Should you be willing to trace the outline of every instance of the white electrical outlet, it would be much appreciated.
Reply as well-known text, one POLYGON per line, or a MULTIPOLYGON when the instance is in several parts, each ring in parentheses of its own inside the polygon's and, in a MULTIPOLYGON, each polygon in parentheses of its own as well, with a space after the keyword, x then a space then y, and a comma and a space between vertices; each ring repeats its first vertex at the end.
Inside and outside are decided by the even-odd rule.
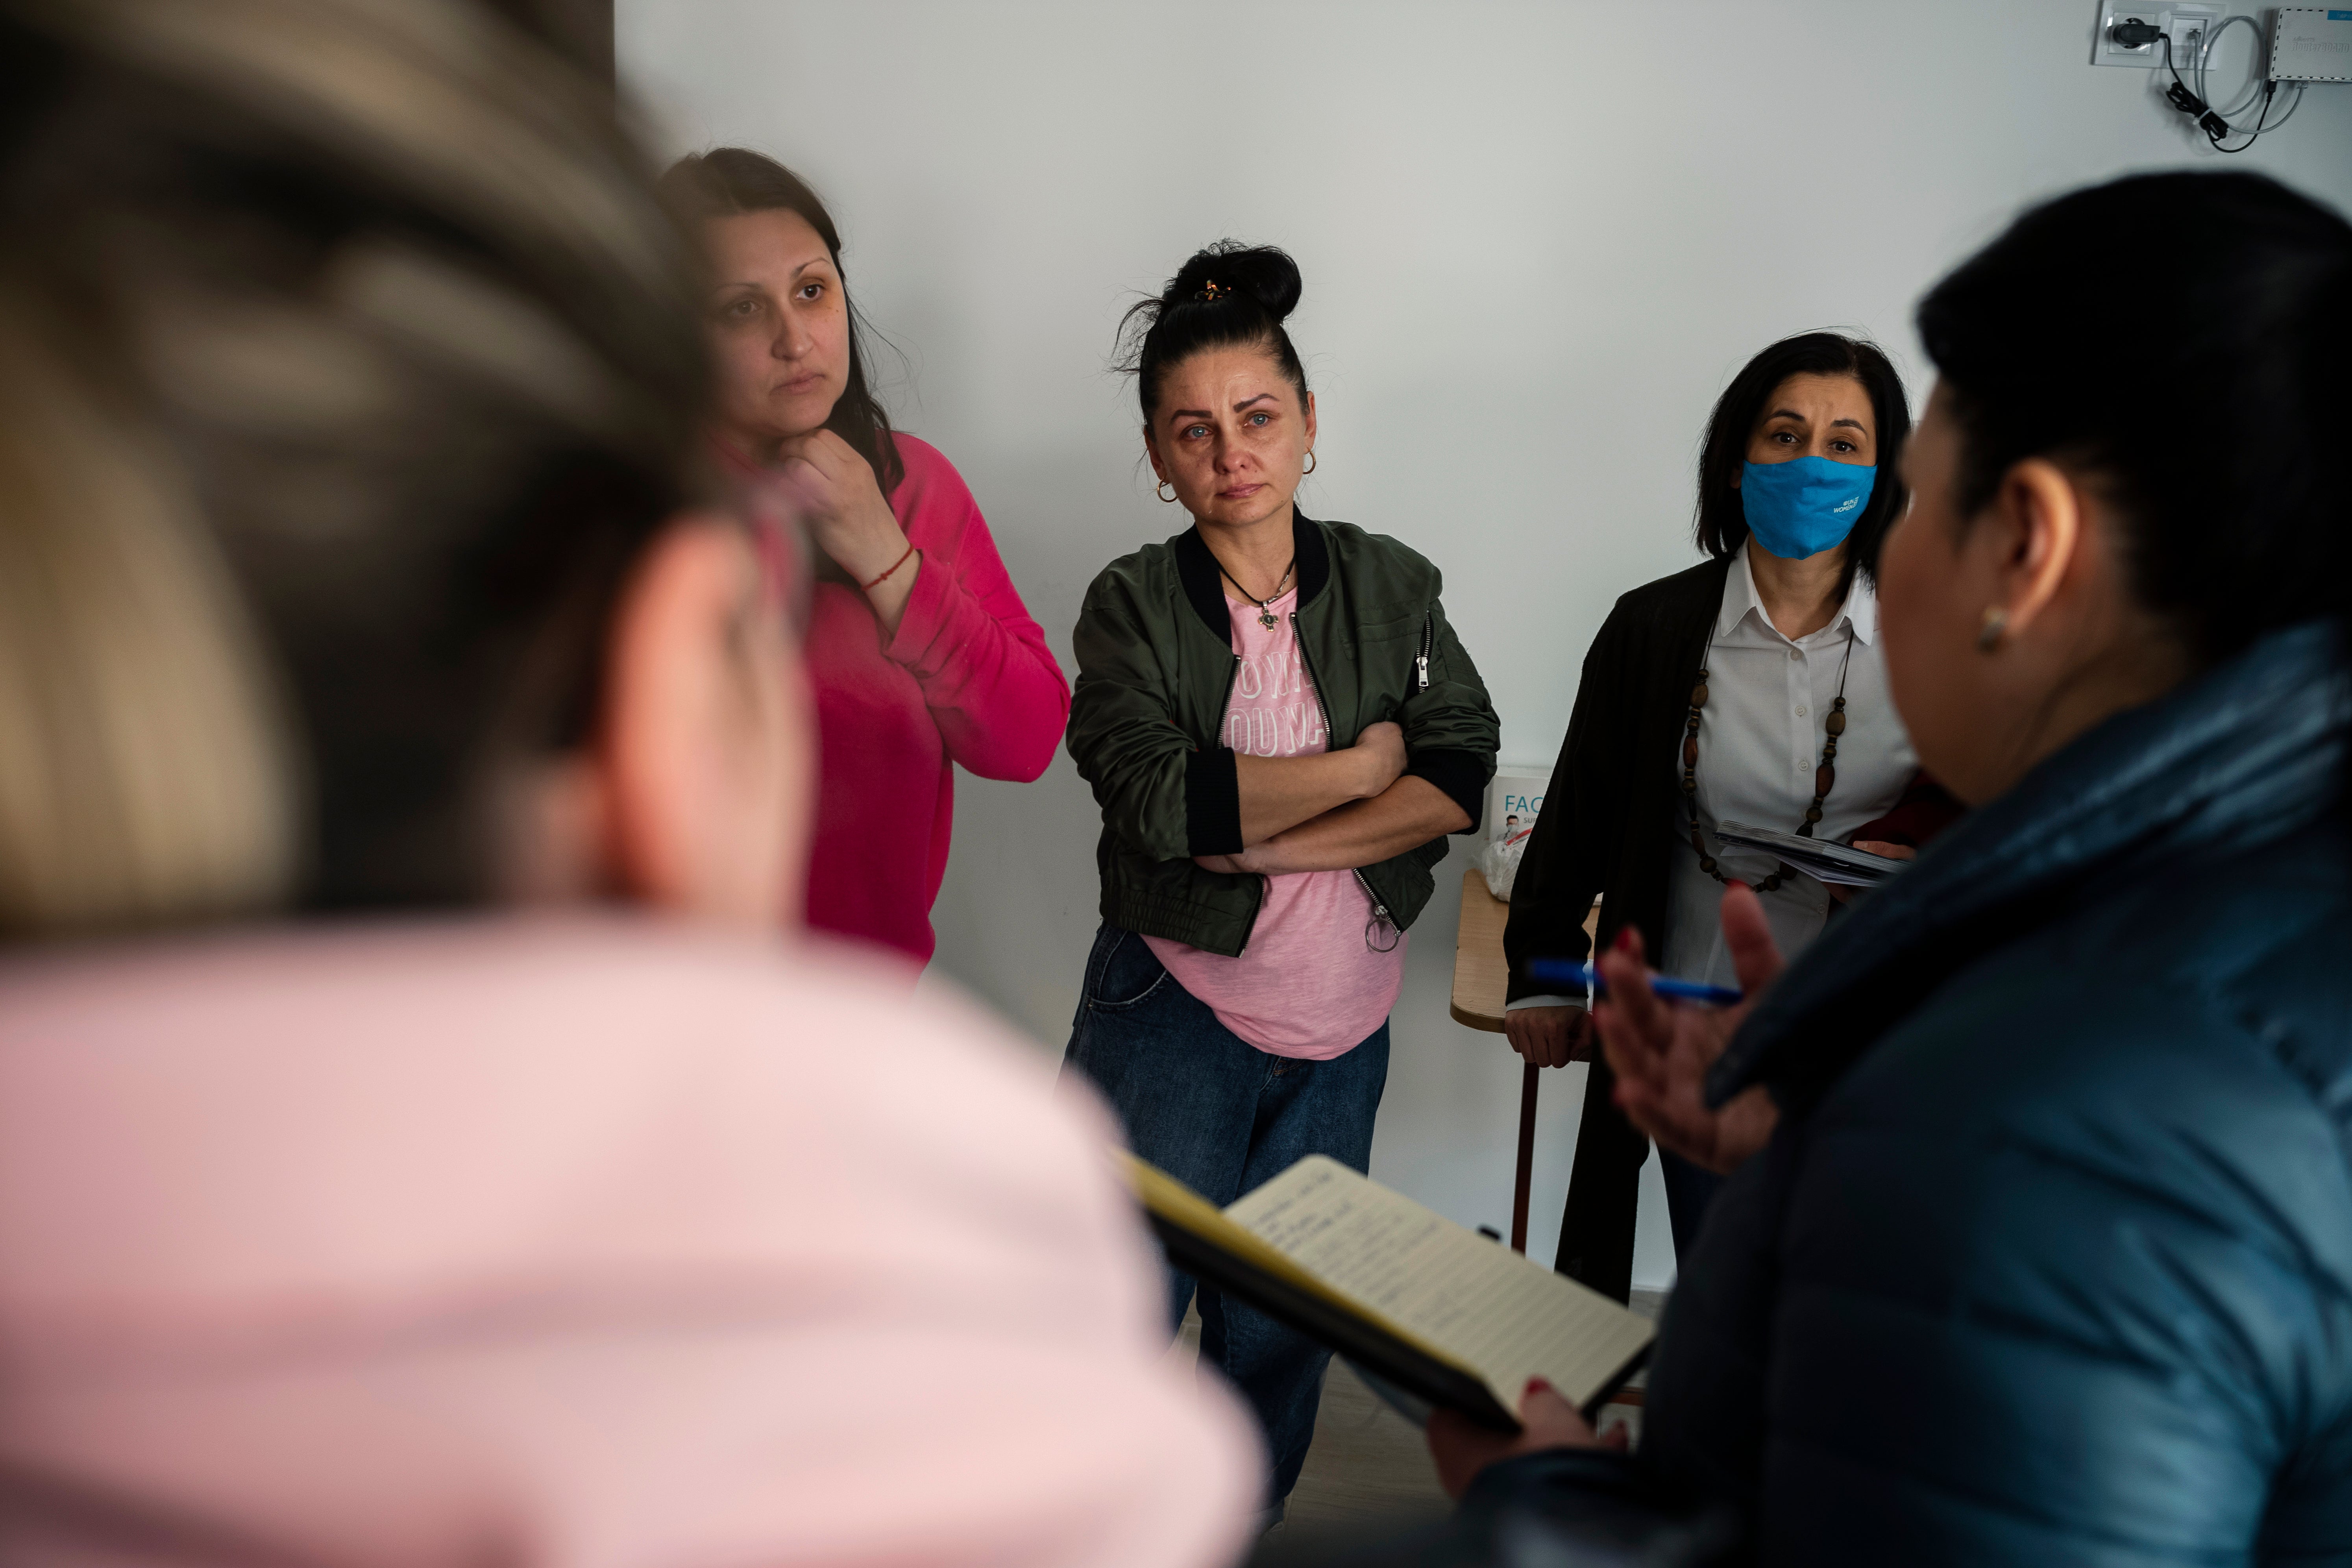
POLYGON ((2218 26, 2218 19, 2189 11, 2186 7, 2176 7, 2168 22, 2168 30, 2172 60, 2185 77, 2189 76, 2204 47, 2209 26, 2218 26))
POLYGON ((2186 79, 2193 68, 2210 29, 2218 28, 2226 12, 2222 5, 2189 3, 2134 5, 2124 0, 2108 0, 2101 5, 2092 56, 2092 64, 2161 69, 2165 62, 2165 48, 2156 42, 2129 47, 2116 41, 2112 33, 2117 23, 2137 21, 2155 26, 2170 40, 2172 64, 2186 79))

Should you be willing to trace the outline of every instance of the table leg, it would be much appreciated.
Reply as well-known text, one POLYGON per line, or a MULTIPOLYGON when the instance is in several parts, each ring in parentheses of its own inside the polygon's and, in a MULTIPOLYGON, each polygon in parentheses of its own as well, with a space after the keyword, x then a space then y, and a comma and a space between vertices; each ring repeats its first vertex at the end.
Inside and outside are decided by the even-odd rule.
POLYGON ((1523 1065, 1510 1244, 1515 1251, 1525 1255, 1530 1195, 1532 1162, 1540 1068, 1531 1062, 1523 1065))

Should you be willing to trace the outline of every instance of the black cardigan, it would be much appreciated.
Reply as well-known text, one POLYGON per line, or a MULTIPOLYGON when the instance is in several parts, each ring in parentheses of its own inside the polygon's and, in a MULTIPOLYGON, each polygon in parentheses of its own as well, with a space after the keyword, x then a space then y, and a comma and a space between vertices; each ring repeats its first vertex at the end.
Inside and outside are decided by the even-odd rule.
POLYGON ((1504 945, 1510 967, 1509 998, 1560 992, 1559 984, 1531 980, 1525 966, 1534 957, 1582 960, 1589 955, 1583 922, 1596 895, 1604 895, 1598 931, 1604 948, 1627 923, 1640 931, 1654 963, 1663 952, 1673 845, 1683 833, 1684 810, 1672 763, 1696 673, 1702 668, 1731 563, 1730 558, 1710 561, 1621 596, 1587 653, 1570 728, 1513 887, 1504 945))

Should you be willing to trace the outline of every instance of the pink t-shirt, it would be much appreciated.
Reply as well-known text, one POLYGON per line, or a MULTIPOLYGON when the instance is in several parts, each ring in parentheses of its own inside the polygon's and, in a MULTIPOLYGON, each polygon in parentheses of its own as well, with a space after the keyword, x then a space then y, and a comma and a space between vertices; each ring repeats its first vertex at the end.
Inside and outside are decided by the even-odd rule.
MULTIPOLYGON (((1171 940, 1146 935, 1150 949, 1185 990, 1210 1006, 1224 1027, 1263 1052, 1293 1058, 1328 1059, 1343 1055, 1376 1030, 1391 1011, 1402 984, 1405 934, 1375 921, 1371 899, 1353 871, 1336 870, 1269 876, 1255 923, 1242 953, 1228 957, 1171 940)), ((1268 604, 1277 624, 1265 627, 1256 606, 1227 600, 1240 666, 1234 677, 1221 738, 1227 748, 1250 756, 1290 757, 1324 752, 1329 739, 1290 616, 1296 603, 1296 589, 1268 604)))

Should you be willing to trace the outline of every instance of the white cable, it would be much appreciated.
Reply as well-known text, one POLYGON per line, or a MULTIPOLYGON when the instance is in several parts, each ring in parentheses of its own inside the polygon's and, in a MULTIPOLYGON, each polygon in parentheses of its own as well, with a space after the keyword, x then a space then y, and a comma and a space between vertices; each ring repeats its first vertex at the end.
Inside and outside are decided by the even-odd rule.
POLYGON ((2263 35, 2259 20, 2252 15, 2232 15, 2203 34, 2194 64, 2196 96, 2226 123, 2233 117, 2261 103, 2253 127, 2231 127, 2226 134, 2255 137, 2281 128, 2300 106, 2307 82, 2294 82, 2293 99, 2276 121, 2266 118, 2276 93, 2276 84, 2269 82, 2261 68, 2263 35), (2255 34, 2256 47, 2245 99, 2227 110, 2213 105, 2207 92, 2207 69, 2212 51, 2228 26, 2244 21, 2255 34))
MULTIPOLYGON (((2238 16, 2226 16, 2217 28, 2209 28, 2197 45, 2197 94, 2211 110, 2224 120, 2244 113, 2263 96, 2263 23, 2240 13, 2238 16), (2253 77, 2246 84, 2246 97, 2229 108, 2222 108, 2205 89, 2204 73, 2221 36, 2240 21, 2253 28, 2253 77)), ((2244 136, 2244 132, 2231 132, 2238 136, 2244 136)))
MULTIPOLYGON (((2221 148, 2224 152, 2233 153, 2242 152, 2252 145, 2256 138, 2274 132, 2285 123, 2301 103, 2306 82, 2291 83, 2294 90, 2286 112, 2274 121, 2265 122, 2259 118, 2255 128, 2234 133, 2247 135, 2250 140, 2237 148, 2221 148)), ((2213 145, 2220 148, 2220 142, 2217 138, 2213 145)))

